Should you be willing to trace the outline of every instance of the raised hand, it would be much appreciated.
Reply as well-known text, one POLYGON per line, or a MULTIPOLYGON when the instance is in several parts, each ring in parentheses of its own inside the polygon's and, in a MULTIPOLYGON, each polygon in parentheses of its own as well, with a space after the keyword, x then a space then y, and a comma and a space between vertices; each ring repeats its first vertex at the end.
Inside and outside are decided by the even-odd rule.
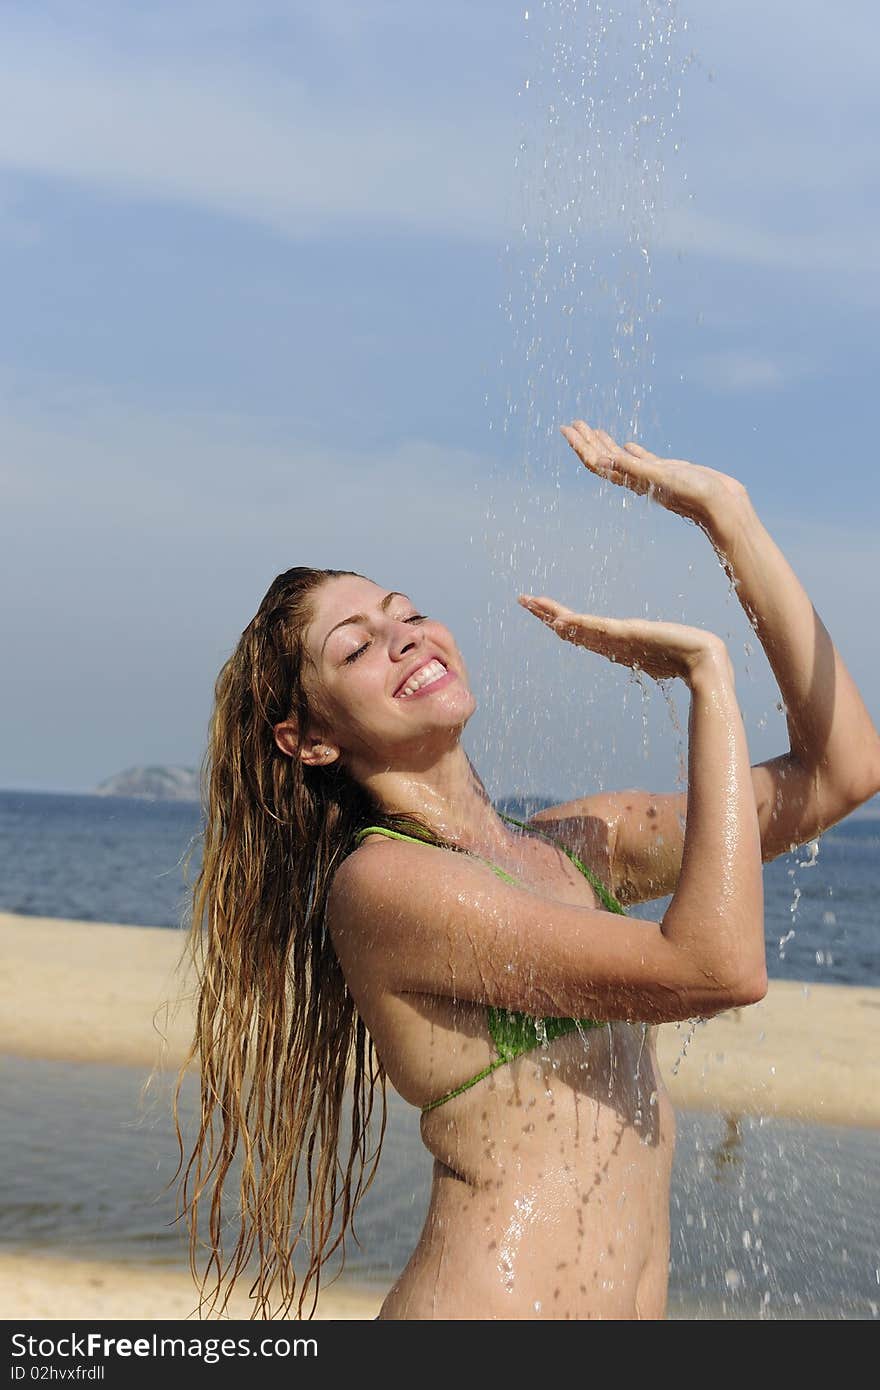
POLYGON ((606 478, 639 494, 646 494, 665 508, 702 526, 715 516, 725 502, 740 498, 746 493, 743 485, 734 478, 713 469, 682 460, 661 458, 632 441, 620 447, 605 430, 591 428, 582 420, 575 420, 571 426, 560 426, 562 433, 585 466, 598 477, 606 478))
POLYGON ((723 639, 707 630, 671 622, 636 619, 621 619, 578 613, 547 596, 519 595, 518 602, 547 625, 562 639, 593 651, 612 661, 643 671, 658 680, 681 676, 688 683, 697 666, 708 660, 721 661, 725 668, 729 668, 729 659, 723 639))

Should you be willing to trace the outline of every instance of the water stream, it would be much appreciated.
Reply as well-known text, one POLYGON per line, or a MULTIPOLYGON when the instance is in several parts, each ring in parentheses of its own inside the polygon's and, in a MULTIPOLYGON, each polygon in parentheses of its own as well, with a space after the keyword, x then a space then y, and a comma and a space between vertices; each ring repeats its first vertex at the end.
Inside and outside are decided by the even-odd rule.
MULTIPOLYGON (((655 739, 675 747, 678 789, 686 787, 686 718, 679 691, 600 667, 600 660, 563 644, 549 651, 545 635, 528 627, 511 607, 516 592, 546 593, 585 612, 694 621, 684 583, 679 613, 655 610, 640 583, 650 572, 656 511, 627 490, 584 475, 558 428, 578 416, 606 429, 621 443, 634 439, 666 453, 654 391, 654 318, 663 309, 654 278, 655 250, 669 205, 691 200, 685 150, 689 70, 700 62, 691 48, 687 17, 673 0, 540 0, 523 11, 524 71, 517 97, 521 115, 515 155, 510 237, 505 247, 507 348, 500 366, 501 399, 486 398, 497 455, 480 545, 489 557, 493 590, 478 635, 486 691, 475 760, 489 787, 525 795, 558 786, 559 746, 570 750, 573 782, 567 797, 617 786, 616 743, 605 714, 612 701, 647 756, 655 739), (516 786, 501 785, 515 765, 516 786)), ((823 1300, 822 1270, 813 1269, 808 1293, 791 1283, 792 1244, 765 1242, 786 1185, 777 1165, 791 1156, 784 1143, 766 1144, 753 1123, 732 1115, 711 1159, 695 1129, 685 1127, 673 1205, 680 1251, 701 1231, 706 1269, 701 1288, 763 1317, 781 1292, 788 1317, 823 1300), (707 1203, 699 1163, 709 1164, 719 1184, 737 1176, 737 1197, 722 1216, 707 1203), (718 1256, 733 1240, 738 1252, 718 1274, 718 1256)), ((833 1231, 841 1183, 817 1164, 797 1179, 811 1186, 814 1200, 794 1243, 807 1248, 819 1223, 833 1231)), ((774 965, 781 966, 798 931, 799 877, 818 863, 817 840, 790 865, 790 923, 778 936, 774 965)), ((680 1026, 681 1046, 673 1071, 686 1064, 697 1021, 680 1026)), ((745 642, 737 669, 748 684, 755 642, 745 642)), ((833 1266, 847 1246, 829 1235, 824 1256, 833 1266)), ((864 1307, 874 1313, 876 1292, 865 1287, 864 1307)), ((739 610, 733 589, 728 585, 730 611, 739 610)))

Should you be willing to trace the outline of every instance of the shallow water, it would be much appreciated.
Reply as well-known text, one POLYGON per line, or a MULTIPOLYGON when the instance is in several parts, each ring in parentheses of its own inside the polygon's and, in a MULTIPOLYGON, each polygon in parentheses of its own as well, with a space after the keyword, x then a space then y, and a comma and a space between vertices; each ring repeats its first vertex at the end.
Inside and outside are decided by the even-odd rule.
MULTIPOLYGON (((673 1176, 670 1318, 873 1318, 880 1307, 880 1205, 875 1178, 880 1140, 877 1132, 678 1112, 678 1149, 673 1176)), ((0 1119, 4 1136, 0 1189, 0 1246, 186 1268, 184 1231, 174 1223, 174 1195, 162 1189, 174 1173, 178 1153, 169 1112, 170 1078, 160 1078, 141 1106, 138 1097, 145 1073, 133 1068, 39 1061, 3 1056, 0 1119)), ((362 1249, 350 1241, 343 1280, 387 1286, 409 1257, 421 1227, 430 1188, 431 1162, 419 1140, 419 1114, 389 1090, 389 1124, 376 1180, 363 1202, 356 1226, 362 1249)), ((195 1088, 185 1088, 184 1123, 188 1138, 195 1088)))

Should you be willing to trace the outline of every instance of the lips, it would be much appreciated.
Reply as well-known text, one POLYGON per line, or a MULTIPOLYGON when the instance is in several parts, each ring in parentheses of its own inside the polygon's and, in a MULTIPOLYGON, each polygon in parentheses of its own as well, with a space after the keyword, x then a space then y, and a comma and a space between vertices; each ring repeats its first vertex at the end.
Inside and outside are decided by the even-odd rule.
POLYGON ((431 653, 422 659, 408 671, 394 691, 394 697, 397 697, 403 688, 414 675, 433 660, 439 661, 448 671, 448 667, 444 658, 437 653, 431 653))

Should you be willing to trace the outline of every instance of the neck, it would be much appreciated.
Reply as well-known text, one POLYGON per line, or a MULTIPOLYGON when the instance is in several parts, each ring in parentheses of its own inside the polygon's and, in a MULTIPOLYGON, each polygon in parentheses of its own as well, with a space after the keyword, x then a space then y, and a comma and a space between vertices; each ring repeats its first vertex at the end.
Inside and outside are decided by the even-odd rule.
POLYGON ((494 808, 485 787, 461 746, 457 744, 428 768, 408 771, 389 769, 364 779, 362 783, 385 813, 417 813, 427 821, 438 835, 464 849, 482 853, 510 845, 520 832, 506 823, 494 808))

